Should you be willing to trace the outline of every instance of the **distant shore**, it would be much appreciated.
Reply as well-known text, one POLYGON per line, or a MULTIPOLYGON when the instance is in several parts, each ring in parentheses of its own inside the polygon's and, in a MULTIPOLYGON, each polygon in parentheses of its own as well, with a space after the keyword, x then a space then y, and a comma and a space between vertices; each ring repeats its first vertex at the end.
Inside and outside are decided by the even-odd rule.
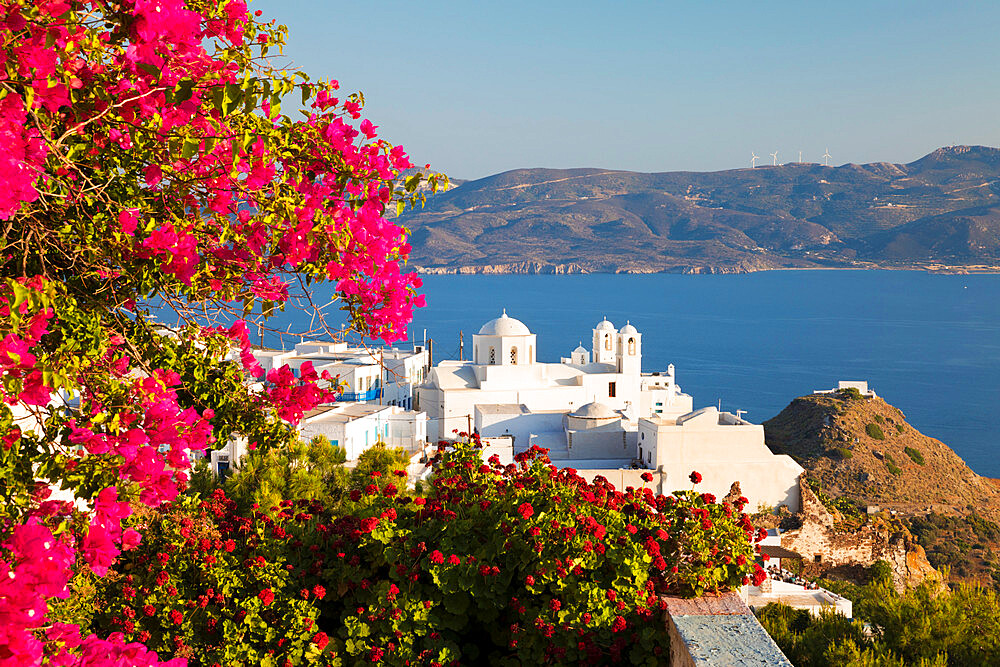
POLYGON ((448 267, 414 267, 418 274, 427 275, 568 275, 593 274, 614 275, 618 274, 635 275, 660 274, 705 275, 735 275, 771 271, 869 271, 876 270, 899 271, 919 271, 932 274, 947 275, 1000 274, 1000 266, 980 265, 945 265, 941 264, 909 265, 804 266, 768 267, 719 266, 683 266, 654 270, 646 270, 626 267, 618 268, 590 268, 572 264, 549 264, 525 262, 512 264, 448 267))

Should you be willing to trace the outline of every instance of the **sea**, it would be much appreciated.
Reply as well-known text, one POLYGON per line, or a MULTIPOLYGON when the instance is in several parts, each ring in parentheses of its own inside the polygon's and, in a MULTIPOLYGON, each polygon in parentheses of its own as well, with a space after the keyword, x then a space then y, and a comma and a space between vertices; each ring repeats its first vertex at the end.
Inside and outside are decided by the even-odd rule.
MULTIPOLYGON (((643 371, 661 371, 674 363, 678 384, 694 398, 695 408, 716 404, 729 411, 744 410, 746 419, 759 423, 776 415, 795 397, 835 386, 839 380, 864 380, 885 400, 902 410, 913 427, 950 445, 979 474, 1000 479, 1000 274, 945 275, 914 271, 826 270, 792 270, 733 275, 625 274, 543 275, 424 275, 427 306, 417 312, 409 331, 411 345, 433 338, 434 360, 458 359, 461 333, 468 353, 479 326, 503 312, 524 322, 537 336, 537 359, 555 362, 582 343, 589 350, 593 327, 605 317, 619 328, 630 321, 642 335, 643 371)), ((304 330, 311 323, 288 313, 282 316, 290 330, 304 330)), ((319 287, 312 300, 321 303, 327 297, 319 287)))

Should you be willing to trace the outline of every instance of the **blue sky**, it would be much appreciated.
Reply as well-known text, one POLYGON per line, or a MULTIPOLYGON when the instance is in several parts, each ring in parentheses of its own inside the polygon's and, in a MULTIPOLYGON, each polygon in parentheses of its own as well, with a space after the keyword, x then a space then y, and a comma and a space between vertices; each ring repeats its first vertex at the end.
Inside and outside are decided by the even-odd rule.
POLYGON ((413 159, 458 178, 476 178, 519 167, 602 167, 642 171, 711 170, 749 166, 751 150, 770 163, 769 152, 778 151, 778 161, 819 161, 828 147, 834 162, 911 161, 944 144, 1000 144, 1000 2, 922 1, 756 2, 564 2, 560 1, 446 2, 255 0, 250 6, 290 27, 285 61, 315 76, 338 78, 344 90, 365 92, 367 114, 386 138, 405 147, 413 159))

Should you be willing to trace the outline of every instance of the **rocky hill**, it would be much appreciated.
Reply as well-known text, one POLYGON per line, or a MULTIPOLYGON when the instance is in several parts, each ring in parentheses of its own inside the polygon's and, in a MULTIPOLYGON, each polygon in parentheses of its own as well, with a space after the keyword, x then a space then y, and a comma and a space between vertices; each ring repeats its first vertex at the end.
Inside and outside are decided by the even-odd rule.
POLYGON ((902 412, 879 398, 854 398, 842 392, 834 395, 812 395, 797 398, 778 415, 764 423, 767 444, 774 452, 791 455, 806 469, 808 477, 819 481, 824 492, 831 497, 848 497, 862 504, 896 509, 904 513, 932 510, 965 513, 973 510, 995 521, 1000 520, 1000 491, 993 481, 978 475, 947 445, 918 431, 907 423, 902 412))
POLYGON ((767 444, 774 452, 789 454, 806 469, 806 482, 850 531, 859 531, 869 523, 863 513, 867 506, 878 506, 883 512, 896 509, 897 515, 891 519, 907 528, 935 568, 949 567, 953 579, 975 580, 988 585, 1000 585, 1000 487, 997 480, 976 475, 949 446, 910 427, 901 411, 879 398, 866 399, 850 392, 831 395, 813 395, 796 398, 780 414, 764 423, 767 444))
POLYGON ((500 272, 523 273, 597 272, 743 272, 785 267, 894 266, 929 266, 994 268, 1000 265, 1000 149, 980 146, 945 147, 909 164, 878 163, 832 167, 802 163, 703 173, 689 172, 645 173, 591 169, 521 169, 463 183, 449 191, 429 198, 425 208, 404 214, 399 220, 411 230, 412 263, 428 272, 500 272))

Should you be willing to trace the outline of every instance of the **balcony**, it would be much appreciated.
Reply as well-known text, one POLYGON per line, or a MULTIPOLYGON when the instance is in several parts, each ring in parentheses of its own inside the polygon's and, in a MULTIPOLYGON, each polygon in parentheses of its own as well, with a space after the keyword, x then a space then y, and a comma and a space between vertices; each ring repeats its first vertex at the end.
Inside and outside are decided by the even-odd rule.
POLYGON ((343 392, 338 398, 339 401, 344 402, 364 402, 377 399, 382 397, 382 387, 374 387, 366 392, 343 392))

